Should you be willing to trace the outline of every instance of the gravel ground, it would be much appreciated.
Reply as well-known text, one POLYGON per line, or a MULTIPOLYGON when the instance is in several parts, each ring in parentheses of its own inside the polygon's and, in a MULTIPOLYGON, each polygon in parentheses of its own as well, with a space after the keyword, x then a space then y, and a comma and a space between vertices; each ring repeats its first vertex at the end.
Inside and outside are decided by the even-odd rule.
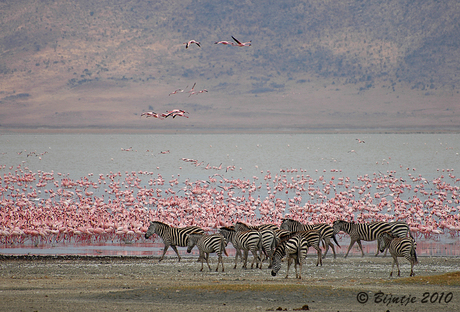
MULTIPOLYGON (((309 254, 303 267, 301 280, 297 280, 292 266, 289 278, 285 280, 286 262, 277 277, 272 277, 266 263, 263 269, 242 269, 240 263, 237 269, 233 269, 233 257, 224 257, 226 272, 211 272, 206 268, 200 273, 201 264, 196 262, 196 257, 185 257, 178 263, 176 257, 168 257, 158 264, 158 258, 148 257, 16 256, 0 256, 0 311, 197 311, 275 311, 279 310, 342 311, 430 311, 441 309, 445 311, 460 311, 460 258, 448 257, 419 257, 419 264, 415 266, 415 277, 408 278, 410 267, 406 259, 400 259, 402 278, 389 278, 392 257, 373 257, 325 258, 322 267, 315 267, 315 256, 309 254), (438 275, 456 272, 447 276, 438 275)), ((215 269, 217 259, 211 256, 211 268, 215 269)))

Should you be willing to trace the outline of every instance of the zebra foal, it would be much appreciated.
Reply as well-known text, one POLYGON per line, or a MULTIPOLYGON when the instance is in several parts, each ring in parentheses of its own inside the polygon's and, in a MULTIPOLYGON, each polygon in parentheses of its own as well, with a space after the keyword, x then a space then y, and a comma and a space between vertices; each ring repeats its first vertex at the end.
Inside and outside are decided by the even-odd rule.
MULTIPOLYGON (((414 238, 411 234, 409 226, 406 222, 400 221, 394 221, 388 223, 390 226, 390 231, 393 236, 401 238, 404 238, 408 236, 411 238, 414 238)), ((381 244, 380 240, 378 240, 378 248, 380 251, 381 244)), ((385 251, 384 256, 386 256, 388 250, 388 246, 387 247, 384 251, 385 251)))
POLYGON ((200 271, 203 271, 204 261, 205 259, 209 269, 211 272, 211 268, 209 264, 209 253, 216 253, 218 257, 217 267, 215 271, 217 272, 219 267, 219 263, 222 263, 222 272, 224 272, 224 265, 222 257, 222 251, 227 257, 228 255, 225 249, 227 243, 223 235, 219 233, 211 235, 206 235, 193 233, 188 235, 187 253, 190 253, 195 245, 199 248, 199 259, 202 265, 200 271))
MULTIPOLYGON (((334 235, 342 231, 348 234, 351 240, 345 258, 347 257, 349 252, 353 245, 357 242, 360 249, 364 258, 364 252, 362 247, 361 240, 368 241, 374 241, 378 239, 384 232, 390 232, 392 227, 386 222, 379 222, 356 224, 358 223, 349 222, 341 220, 337 220, 333 222, 334 235)), ((377 256, 379 252, 378 248, 375 256, 377 256)))
POLYGON ((411 269, 410 276, 415 276, 413 269, 414 265, 418 263, 416 252, 416 244, 415 240, 411 237, 403 237, 405 238, 395 237, 391 232, 385 232, 379 237, 379 241, 381 244, 380 251, 383 252, 387 247, 393 259, 392 269, 390 273, 390 277, 392 276, 395 263, 397 265, 398 273, 398 278, 400 275, 400 271, 399 264, 397 258, 402 257, 406 258, 411 264, 411 269))
POLYGON ((204 230, 199 227, 195 226, 191 226, 187 227, 179 228, 172 227, 162 222, 158 221, 149 222, 151 223, 145 235, 145 238, 148 239, 151 235, 156 234, 160 236, 165 246, 161 257, 158 262, 162 261, 170 245, 180 260, 181 258, 176 247, 176 246, 183 247, 187 247, 187 235, 193 233, 200 233, 204 234, 204 230))

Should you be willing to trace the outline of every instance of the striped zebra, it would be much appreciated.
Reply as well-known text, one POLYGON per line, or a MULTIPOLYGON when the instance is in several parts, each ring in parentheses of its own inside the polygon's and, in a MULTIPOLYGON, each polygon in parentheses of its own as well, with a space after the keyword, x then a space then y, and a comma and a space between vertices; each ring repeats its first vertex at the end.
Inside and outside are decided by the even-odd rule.
POLYGON ((216 253, 218 257, 217 267, 215 271, 217 272, 219 267, 219 263, 222 263, 222 272, 224 272, 224 265, 222 257, 222 251, 227 257, 228 255, 225 249, 227 243, 225 239, 222 234, 218 233, 210 235, 192 233, 188 235, 187 253, 190 253, 195 245, 199 248, 199 259, 202 265, 200 271, 203 271, 204 261, 205 259, 209 269, 211 272, 211 268, 209 264, 209 253, 216 253))
POLYGON ((289 219, 283 219, 282 223, 280 227, 282 229, 287 230, 291 232, 303 231, 314 230, 319 230, 323 243, 324 248, 325 246, 325 251, 323 257, 324 259, 327 253, 330 245, 334 255, 334 259, 336 258, 336 254, 334 246, 330 240, 332 238, 339 248, 340 246, 338 242, 337 242, 333 228, 326 223, 310 225, 307 225, 295 220, 289 219))
MULTIPOLYGON (((411 234, 409 225, 406 222, 402 221, 394 221, 388 223, 390 226, 390 232, 393 236, 401 238, 409 237, 414 238, 411 234)), ((381 241, 379 239, 378 241, 378 249, 380 250, 381 245, 381 241)), ((387 247, 384 251, 385 251, 384 256, 386 256, 388 250, 388 246, 387 247)))
POLYGON ((176 247, 176 246, 183 247, 187 247, 187 234, 196 233, 200 233, 204 234, 204 230, 199 227, 195 226, 191 226, 187 227, 179 228, 172 227, 162 222, 158 221, 152 221, 145 235, 145 238, 148 239, 151 235, 156 234, 160 236, 165 246, 161 257, 159 261, 162 261, 170 245, 177 255, 180 262, 181 258, 176 247))
POLYGON ((249 226, 244 223, 240 222, 235 222, 234 228, 237 232, 244 231, 257 230, 261 234, 262 240, 262 250, 267 258, 270 259, 269 268, 271 268, 271 259, 274 251, 276 247, 276 234, 269 225, 257 226, 249 226))
POLYGON ((262 263, 258 255, 258 251, 262 255, 262 238, 259 232, 254 230, 241 232, 237 232, 233 227, 222 227, 218 230, 225 238, 227 241, 232 243, 236 251, 236 253, 234 269, 236 269, 237 265, 238 256, 242 257, 244 261, 243 268, 246 269, 247 267, 247 261, 249 250, 252 253, 254 258, 251 264, 252 269, 255 262, 256 264, 256 268, 259 267, 259 261, 260 263, 260 269, 262 269, 262 263), (241 250, 245 251, 244 252, 244 256, 241 255, 241 250))
POLYGON ((317 251, 318 257, 316 265, 320 264, 322 265, 321 251, 319 247, 320 241, 320 233, 316 230, 311 230, 307 231, 294 232, 291 237, 281 242, 275 250, 273 257, 273 264, 271 274, 272 276, 276 276, 281 267, 281 261, 283 257, 287 256, 288 260, 288 264, 287 273, 285 278, 288 278, 289 269, 292 261, 295 261, 296 278, 301 279, 302 264, 307 255, 308 249, 310 247, 314 247, 317 251), (300 271, 296 270, 299 265, 300 271))
POLYGON ((392 269, 390 273, 390 277, 392 276, 395 263, 396 263, 398 271, 398 278, 400 275, 400 270, 398 261, 396 257, 404 257, 409 261, 411 265, 411 269, 410 276, 415 276, 413 269, 414 265, 418 263, 416 252, 416 244, 415 240, 411 237, 406 237, 402 238, 400 237, 396 237, 389 232, 384 232, 379 238, 381 245, 380 251, 383 252, 387 247, 394 260, 392 265, 392 269))
MULTIPOLYGON (((364 257, 364 252, 362 247, 361 240, 368 241, 373 241, 377 240, 380 235, 384 232, 389 232, 391 228, 389 224, 385 222, 378 222, 358 224, 341 220, 337 220, 333 222, 334 235, 342 231, 350 235, 351 241, 346 254, 345 258, 347 257, 350 250, 356 241, 364 257)), ((376 257, 380 251, 377 249, 376 257)))

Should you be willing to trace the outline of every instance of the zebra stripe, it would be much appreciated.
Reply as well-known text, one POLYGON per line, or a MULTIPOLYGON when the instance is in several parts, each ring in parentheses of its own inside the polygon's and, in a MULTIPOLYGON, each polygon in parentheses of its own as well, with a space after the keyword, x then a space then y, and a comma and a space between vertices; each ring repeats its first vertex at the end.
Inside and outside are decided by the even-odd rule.
POLYGON ((217 267, 215 271, 217 272, 219 267, 219 263, 222 263, 222 272, 224 272, 224 265, 222 257, 222 251, 227 257, 228 255, 225 249, 227 243, 223 235, 219 233, 211 235, 198 234, 193 233, 188 235, 187 253, 190 253, 195 245, 198 247, 200 255, 199 254, 199 259, 202 265, 200 271, 202 271, 204 264, 203 264, 205 259, 209 269, 211 272, 211 268, 209 264, 209 253, 216 253, 218 257, 217 267))
POLYGON ((234 269, 236 269, 237 265, 238 256, 242 257, 244 261, 243 268, 246 269, 247 267, 247 261, 249 250, 252 253, 254 258, 251 264, 252 269, 255 262, 256 264, 256 268, 259 267, 259 261, 260 263, 260 270, 262 267, 262 263, 257 253, 259 251, 262 255, 262 239, 261 234, 257 231, 252 230, 250 231, 238 232, 232 227, 223 227, 218 230, 225 238, 227 242, 231 242, 236 250, 236 253, 234 269), (241 250, 245 251, 244 252, 244 257, 241 256, 241 250))
MULTIPOLYGON (((364 257, 364 252, 362 247, 361 240, 368 241, 373 241, 377 240, 380 235, 384 232, 390 232, 390 225, 385 222, 381 222, 365 223, 361 224, 353 223, 341 220, 336 220, 333 224, 334 233, 336 234, 342 231, 349 234, 351 241, 346 254, 345 258, 347 257, 350 250, 356 241, 364 257)), ((378 255, 379 251, 378 249, 376 255, 378 255)))
POLYGON ((196 233, 200 233, 204 234, 204 230, 199 227, 195 226, 191 226, 187 227, 179 228, 172 227, 162 222, 158 221, 152 221, 145 235, 145 238, 148 239, 151 235, 156 234, 160 236, 165 246, 161 257, 159 261, 162 261, 170 245, 177 255, 180 262, 181 258, 176 247, 176 246, 183 247, 187 247, 187 234, 196 233))
POLYGON ((288 265, 286 277, 288 279, 289 269, 292 261, 295 261, 296 278, 301 278, 302 264, 307 254, 309 247, 314 247, 317 251, 318 257, 317 264, 322 263, 321 256, 321 251, 319 247, 320 239, 320 235, 318 231, 314 230, 303 231, 292 234, 292 237, 281 242, 277 247, 273 256, 273 264, 271 274, 272 276, 276 276, 281 267, 281 261, 283 257, 287 256, 288 260, 288 265), (301 269, 298 272, 297 266, 301 269))
POLYGON ((327 253, 330 245, 333 252, 334 258, 336 258, 336 254, 334 246, 330 240, 332 238, 336 244, 340 247, 339 243, 337 242, 333 228, 326 223, 310 225, 307 225, 295 220, 291 219, 283 219, 282 223, 280 227, 282 229, 287 230, 291 232, 303 231, 314 230, 319 230, 323 243, 324 248, 325 246, 325 251, 323 257, 324 259, 327 253))
POLYGON ((409 261, 411 265, 411 269, 410 276, 415 276, 413 269, 414 265, 418 263, 416 252, 416 244, 415 240, 411 237, 406 237, 402 238, 393 236, 390 232, 385 232, 378 238, 381 243, 381 252, 387 248, 388 248, 394 260, 392 265, 392 269, 390 273, 390 277, 392 276, 395 263, 396 263, 398 271, 398 276, 400 276, 400 272, 399 263, 396 257, 404 257, 409 261))

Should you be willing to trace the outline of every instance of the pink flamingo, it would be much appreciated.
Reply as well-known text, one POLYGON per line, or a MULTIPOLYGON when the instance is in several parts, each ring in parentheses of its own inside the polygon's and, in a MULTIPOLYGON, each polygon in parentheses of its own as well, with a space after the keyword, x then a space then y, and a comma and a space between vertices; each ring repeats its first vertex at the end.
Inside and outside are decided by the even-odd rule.
POLYGON ((226 41, 216 41, 215 44, 231 45, 234 46, 236 45, 232 42, 226 41))
POLYGON ((185 43, 182 43, 186 45, 186 50, 190 45, 195 44, 199 47, 201 47, 200 44, 201 43, 195 40, 191 40, 185 43))
POLYGON ((232 38, 236 43, 235 47, 236 46, 242 47, 247 46, 251 46, 251 43, 252 41, 247 42, 243 43, 242 43, 233 36, 232 37, 232 38))

